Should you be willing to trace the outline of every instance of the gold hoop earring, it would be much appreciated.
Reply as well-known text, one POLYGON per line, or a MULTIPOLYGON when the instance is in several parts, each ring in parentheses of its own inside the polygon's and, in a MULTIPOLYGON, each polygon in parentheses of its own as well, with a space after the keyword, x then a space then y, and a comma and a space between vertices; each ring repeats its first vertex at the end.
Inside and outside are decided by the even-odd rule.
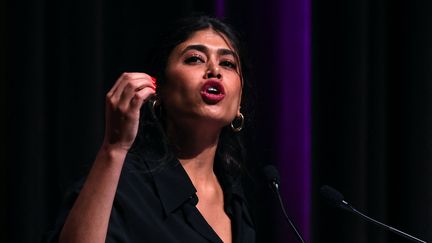
POLYGON ((160 101, 159 99, 155 97, 155 98, 150 101, 151 103, 150 108, 152 115, 155 118, 153 119, 158 119, 157 115, 156 114, 156 109, 159 105, 160 107, 160 101))
POLYGON ((240 115, 233 120, 230 125, 231 125, 231 128, 233 132, 240 132, 242 130, 244 123, 244 117, 242 113, 240 113, 240 115), (239 126, 236 127, 234 124, 235 123, 240 123, 239 126))

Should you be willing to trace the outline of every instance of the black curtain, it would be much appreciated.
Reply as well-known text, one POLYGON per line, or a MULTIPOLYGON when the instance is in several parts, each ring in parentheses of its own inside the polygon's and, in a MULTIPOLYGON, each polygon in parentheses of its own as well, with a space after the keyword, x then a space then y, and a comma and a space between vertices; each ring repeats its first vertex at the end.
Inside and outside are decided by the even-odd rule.
MULTIPOLYGON (((5 193, 5 200, 1 202, 2 229, 0 236, 0 242, 40 242, 44 234, 54 222, 64 193, 73 182, 88 170, 103 139, 104 123, 104 96, 122 72, 152 72, 144 69, 144 60, 160 27, 179 17, 195 13, 216 14, 216 1, 185 0, 181 1, 160 0, 156 1, 105 1, 101 0, 85 1, 81 0, 75 1, 36 0, 16 1, 1 1, 1 37, 0 41, 1 81, 1 103, 6 119, 0 119, 2 142, 1 146, 2 174, 4 181, 1 188, 5 193)), ((260 9, 256 16, 260 5, 225 1, 225 13, 227 18, 252 45, 261 45, 261 40, 250 36, 258 36, 265 25, 254 25, 249 22, 258 22, 257 16, 263 15, 270 16, 269 10, 260 9)), ((272 236, 270 210, 262 205, 267 196, 258 196, 251 202, 256 208, 255 212, 262 222, 260 237, 272 236)), ((271 140, 265 131, 257 134, 257 140, 271 140)), ((265 151, 266 155, 258 154, 257 161, 273 153, 270 149, 265 151)), ((256 77, 265 77, 265 72, 255 72, 256 77)), ((258 182, 253 180, 250 189, 256 188, 258 182)), ((260 49, 256 54, 264 55, 265 51, 260 49)), ((259 190, 269 190, 263 184, 259 190)), ((256 103, 257 110, 264 104, 256 103)), ((267 86, 259 83, 257 89, 267 86)), ((260 119, 257 111, 257 127, 260 119)), ((269 141, 266 146, 273 147, 269 141)))
POLYGON ((361 211, 381 221, 426 240, 432 241, 432 61, 432 1, 380 1, 369 0, 337 1, 313 1, 313 87, 313 103, 314 197, 313 218, 314 242, 408 242, 404 239, 365 222, 360 218, 325 205, 318 195, 319 186, 326 184, 332 185, 344 194, 346 199, 361 211))
POLYGON ((178 17, 197 11, 207 13, 213 13, 213 2, 204 3, 200 1, 80 1, 29 1, 2 1, 2 59, 2 104, 6 110, 6 121, 2 120, 2 127, 6 138, 2 143, 2 172, 4 174, 6 195, 2 207, 3 224, 0 242, 39 242, 43 234, 53 222, 60 202, 65 191, 72 182, 85 172, 91 163, 102 140, 104 126, 104 95, 123 71, 143 71, 143 58, 152 39, 152 35, 157 34, 158 26, 178 17))
MULTIPOLYGON (((345 194, 346 199, 367 214, 426 240, 432 241, 432 112, 432 3, 426 0, 410 1, 335 0, 331 1, 313 1, 313 91, 313 162, 312 213, 313 242, 406 242, 400 238, 366 223, 359 218, 325 205, 317 192, 322 184, 332 185, 345 194)), ((64 191, 92 162, 103 135, 104 96, 120 73, 127 71, 143 71, 143 59, 159 25, 195 11, 215 13, 214 1, 185 0, 181 1, 72 1, 37 0, 16 1, 0 1, 0 102, 4 116, 0 121, 2 139, 0 149, 2 188, 6 196, 0 201, 2 222, 0 242, 38 242, 54 219, 64 191)), ((278 118, 277 106, 272 99, 278 85, 274 78, 276 71, 272 63, 278 52, 273 45, 277 21, 271 13, 277 9, 277 2, 245 1, 230 1, 226 0, 226 15, 245 32, 250 48, 258 94, 257 113, 257 161, 272 161, 278 133, 270 124, 278 118)), ((263 205, 270 200, 270 195, 264 194, 257 199, 257 210, 263 232, 261 238, 273 243, 272 211, 279 212, 275 203, 263 205)))

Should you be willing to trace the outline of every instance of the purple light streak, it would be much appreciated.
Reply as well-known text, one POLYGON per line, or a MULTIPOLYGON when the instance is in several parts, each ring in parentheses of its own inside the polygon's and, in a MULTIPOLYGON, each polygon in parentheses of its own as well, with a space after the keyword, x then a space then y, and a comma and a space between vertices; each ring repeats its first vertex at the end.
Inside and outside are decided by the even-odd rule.
MULTIPOLYGON (((281 190, 288 203, 288 212, 306 241, 310 242, 311 179, 311 74, 311 5, 310 0, 287 0, 278 2, 279 29, 277 38, 279 42, 277 44, 279 52, 279 66, 280 94, 281 99, 280 110, 281 114, 279 127, 280 131, 278 154, 279 168, 281 168, 282 181, 281 190)), ((280 242, 287 238, 286 231, 281 230, 279 236, 280 242)))
POLYGON ((225 1, 223 0, 216 0, 215 3, 215 16, 218 18, 223 18, 225 15, 225 1))

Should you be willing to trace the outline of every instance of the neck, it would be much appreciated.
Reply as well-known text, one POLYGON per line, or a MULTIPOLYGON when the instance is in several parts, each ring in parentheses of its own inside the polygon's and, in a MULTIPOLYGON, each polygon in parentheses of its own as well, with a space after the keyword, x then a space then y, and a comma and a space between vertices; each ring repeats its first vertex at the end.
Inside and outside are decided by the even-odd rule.
POLYGON ((212 130, 208 127, 192 126, 180 126, 176 124, 167 124, 167 131, 169 138, 175 146, 177 157, 194 184, 196 186, 215 182, 216 179, 213 168, 216 151, 219 139, 220 129, 216 129, 212 130))

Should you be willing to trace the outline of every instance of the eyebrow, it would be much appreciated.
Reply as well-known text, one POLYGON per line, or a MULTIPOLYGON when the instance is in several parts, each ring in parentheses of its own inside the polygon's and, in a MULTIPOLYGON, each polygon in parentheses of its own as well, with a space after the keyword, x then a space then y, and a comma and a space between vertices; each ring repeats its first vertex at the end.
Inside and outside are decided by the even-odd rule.
MULTIPOLYGON (((185 53, 190 50, 196 50, 201 52, 208 53, 209 52, 209 48, 204 45, 196 44, 198 45, 190 45, 185 48, 182 52, 181 54, 183 55, 185 53)), ((231 55, 235 57, 237 57, 237 53, 229 49, 222 48, 217 50, 217 54, 222 56, 227 55, 231 55)))

